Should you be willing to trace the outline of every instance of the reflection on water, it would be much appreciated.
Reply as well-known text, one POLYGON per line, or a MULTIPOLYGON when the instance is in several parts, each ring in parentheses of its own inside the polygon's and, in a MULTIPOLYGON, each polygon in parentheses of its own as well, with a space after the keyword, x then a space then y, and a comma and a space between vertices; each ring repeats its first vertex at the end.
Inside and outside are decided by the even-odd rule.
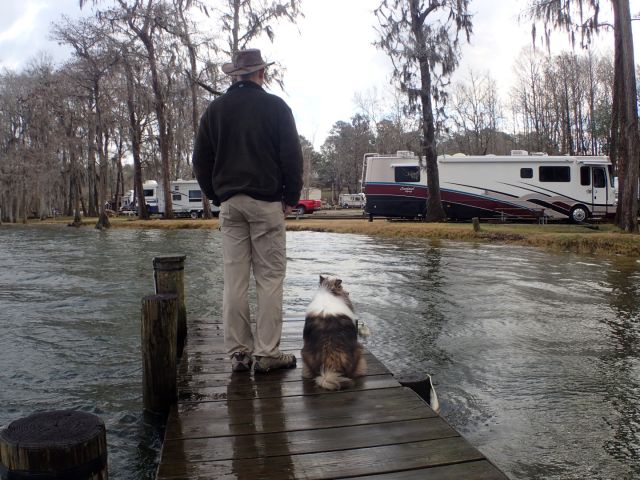
MULTIPOLYGON (((442 404, 441 414, 513 478, 589 479, 630 479, 640 476, 640 313, 640 263, 628 258, 604 259, 509 246, 447 242, 380 240, 361 236, 297 232, 288 234, 288 271, 285 289, 286 310, 302 312, 313 295, 320 272, 341 275, 359 314, 373 332, 365 343, 394 373, 432 372, 442 404)), ((114 230, 103 232, 55 227, 1 227, 0 232, 0 326, 0 383, 0 426, 39 409, 76 408, 97 413, 107 422, 111 478, 153 478, 153 465, 157 458, 160 433, 142 418, 139 337, 140 298, 152 292, 152 258, 159 254, 186 253, 186 302, 190 314, 219 316, 222 292, 219 232, 204 230, 114 230)))

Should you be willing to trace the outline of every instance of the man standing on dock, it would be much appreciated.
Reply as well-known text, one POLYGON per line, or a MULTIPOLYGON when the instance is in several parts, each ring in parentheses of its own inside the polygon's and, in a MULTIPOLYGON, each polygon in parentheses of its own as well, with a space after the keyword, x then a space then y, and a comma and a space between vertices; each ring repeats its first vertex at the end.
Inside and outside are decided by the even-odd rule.
POLYGON ((222 233, 224 270, 223 316, 225 347, 230 355, 234 372, 249 371, 255 358, 254 372, 262 373, 281 368, 295 368, 296 356, 279 351, 282 328, 283 283, 286 271, 286 243, 284 219, 298 202, 302 187, 302 152, 292 112, 282 99, 263 90, 266 64, 257 48, 236 52, 231 63, 223 64, 222 71, 235 80, 226 93, 211 102, 201 119, 193 156, 193 169, 202 190, 220 209, 220 224, 222 233), (251 268, 256 282, 257 305, 256 336, 251 331, 248 292, 251 268))

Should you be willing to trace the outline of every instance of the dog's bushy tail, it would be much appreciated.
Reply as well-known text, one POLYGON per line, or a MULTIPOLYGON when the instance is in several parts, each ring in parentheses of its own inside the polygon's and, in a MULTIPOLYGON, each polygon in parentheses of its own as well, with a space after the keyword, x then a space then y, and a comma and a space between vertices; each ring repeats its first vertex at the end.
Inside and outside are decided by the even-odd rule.
POLYGON ((316 384, 320 387, 329 390, 340 390, 340 389, 351 385, 352 380, 335 371, 327 369, 322 369, 319 376, 318 375, 315 379, 316 384))

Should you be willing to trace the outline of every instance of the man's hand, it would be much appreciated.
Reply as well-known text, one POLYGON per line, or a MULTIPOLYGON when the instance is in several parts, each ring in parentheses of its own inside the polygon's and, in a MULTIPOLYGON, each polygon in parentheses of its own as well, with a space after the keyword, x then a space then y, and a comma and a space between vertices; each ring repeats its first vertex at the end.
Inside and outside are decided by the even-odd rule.
POLYGON ((292 214, 294 208, 293 206, 285 205, 283 201, 282 205, 283 207, 283 212, 285 217, 291 214, 292 214))

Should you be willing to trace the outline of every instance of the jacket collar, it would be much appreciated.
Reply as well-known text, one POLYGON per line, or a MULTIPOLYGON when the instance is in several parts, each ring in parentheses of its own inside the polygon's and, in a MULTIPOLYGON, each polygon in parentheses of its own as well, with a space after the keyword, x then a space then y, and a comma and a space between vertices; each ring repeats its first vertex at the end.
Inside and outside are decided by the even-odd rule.
POLYGON ((262 87, 256 83, 248 80, 242 80, 234 83, 228 88, 227 92, 230 92, 237 89, 244 88, 258 89, 262 90, 262 87))

